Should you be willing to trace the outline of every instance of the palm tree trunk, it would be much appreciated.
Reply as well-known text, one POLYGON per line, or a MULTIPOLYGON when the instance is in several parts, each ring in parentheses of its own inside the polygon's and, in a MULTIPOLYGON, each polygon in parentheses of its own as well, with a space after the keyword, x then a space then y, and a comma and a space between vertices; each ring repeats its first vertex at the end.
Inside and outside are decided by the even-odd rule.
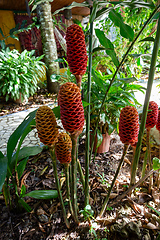
POLYGON ((58 58, 57 54, 57 50, 56 43, 54 35, 53 25, 51 11, 51 7, 50 3, 46 1, 46 2, 39 4, 38 5, 36 11, 37 9, 37 16, 40 23, 41 35, 43 47, 43 53, 45 54, 44 59, 45 63, 47 67, 47 87, 49 92, 52 93, 57 93, 59 89, 59 84, 56 82, 52 82, 50 76, 53 74, 58 74, 59 72, 59 67, 58 62, 53 62, 58 58))

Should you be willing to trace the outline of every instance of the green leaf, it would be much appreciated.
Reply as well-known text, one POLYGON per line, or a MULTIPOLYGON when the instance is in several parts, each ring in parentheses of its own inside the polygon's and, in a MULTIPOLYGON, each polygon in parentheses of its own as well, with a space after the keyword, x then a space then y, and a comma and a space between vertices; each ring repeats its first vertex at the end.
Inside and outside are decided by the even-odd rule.
POLYGON ((58 194, 57 190, 35 190, 31 192, 30 192, 25 195, 26 196, 38 199, 50 199, 57 198, 58 196, 58 194))
POLYGON ((23 197, 24 197, 26 192, 26 188, 25 185, 22 185, 21 190, 20 196, 23 197))
POLYGON ((31 125, 32 120, 36 117, 35 116, 37 110, 34 111, 28 114, 21 124, 20 124, 10 137, 7 144, 7 154, 8 162, 10 163, 13 153, 14 150, 16 146, 19 139, 22 135, 28 125, 31 125))
POLYGON ((97 148, 101 145, 103 138, 103 136, 100 130, 98 128, 97 133, 97 144, 96 148, 97 148))
POLYGON ((53 14, 54 15, 58 14, 59 12, 64 10, 67 9, 71 9, 75 7, 87 7, 90 5, 87 3, 83 3, 71 2, 73 3, 69 5, 69 6, 61 8, 61 9, 56 10, 53 14))
POLYGON ((98 9, 98 5, 94 0, 93 5, 92 12, 91 13, 89 21, 90 23, 94 21, 95 20, 98 9))
POLYGON ((157 210, 151 206, 147 205, 147 207, 148 207, 153 210, 153 211, 157 213, 158 216, 160 216, 160 211, 157 210))
POLYGON ((82 101, 83 107, 84 108, 90 105, 88 102, 84 101, 82 101))
MULTIPOLYGON (((23 147, 19 152, 18 157, 18 161, 20 161, 22 159, 27 158, 27 157, 36 155, 42 151, 42 147, 38 146, 31 146, 29 147, 23 147)), ((16 153, 15 153, 11 160, 10 165, 10 169, 12 169, 16 161, 16 153)))
POLYGON ((132 9, 139 8, 143 7, 142 8, 146 7, 144 8, 150 8, 152 9, 156 7, 154 6, 153 2, 149 3, 151 2, 148 3, 143 1, 136 0, 133 0, 131 1, 120 1, 122 2, 116 1, 112 1, 114 2, 110 1, 109 3, 117 5, 116 7, 124 6, 126 7, 130 7, 132 9))
POLYGON ((17 168, 18 178, 19 179, 20 179, 24 171, 29 157, 26 157, 26 158, 22 160, 19 164, 17 168))
POLYGON ((121 15, 122 14, 120 14, 113 9, 113 10, 110 11, 109 16, 112 21, 113 21, 116 26, 120 28, 120 32, 121 36, 132 41, 134 37, 134 33, 132 29, 129 25, 125 24, 124 25, 123 19, 121 15))
MULTIPOLYGON (((93 53, 97 52, 98 51, 105 50, 107 49, 104 47, 97 47, 93 49, 92 52, 93 53)), ((106 50, 112 50, 112 49, 107 48, 109 49, 106 50)))
POLYGON ((159 159, 156 157, 154 157, 153 160, 153 169, 156 170, 160 169, 160 159, 159 159))
POLYGON ((95 71, 93 70, 95 69, 92 69, 92 73, 94 80, 98 87, 102 88, 104 91, 107 89, 105 88, 103 79, 102 79, 96 75, 95 71))
POLYGON ((2 190, 3 184, 4 184, 7 173, 7 157, 2 157, 4 158, 0 158, 0 192, 2 190))
POLYGON ((0 151, 0 158, 1 158, 5 157, 3 153, 0 151))
POLYGON ((154 42, 156 40, 152 37, 147 37, 143 39, 138 42, 146 42, 147 41, 154 42))
POLYGON ((112 60, 116 67, 120 64, 119 63, 118 59, 114 50, 114 47, 111 41, 105 36, 104 32, 99 29, 95 29, 96 36, 98 37, 99 41, 101 44, 102 45, 107 49, 112 49, 110 50, 106 50, 106 52, 112 59, 112 60))
POLYGON ((27 212, 31 212, 32 209, 31 208, 23 199, 19 199, 18 202, 27 212))
POLYGON ((99 29, 95 29, 96 36, 98 37, 99 41, 101 44, 102 45, 106 48, 104 49, 108 49, 108 48, 112 50, 114 50, 114 47, 112 43, 105 35, 103 31, 99 29))
POLYGON ((52 108, 52 110, 54 113, 56 117, 56 118, 60 119, 60 106, 59 106, 52 108))

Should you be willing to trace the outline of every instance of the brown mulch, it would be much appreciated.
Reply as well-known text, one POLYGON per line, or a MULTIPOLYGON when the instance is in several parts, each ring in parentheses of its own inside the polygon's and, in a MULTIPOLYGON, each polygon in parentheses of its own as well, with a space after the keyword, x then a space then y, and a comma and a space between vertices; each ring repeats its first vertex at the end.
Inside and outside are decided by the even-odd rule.
MULTIPOLYGON (((70 229, 67 229, 64 222, 58 198, 51 200, 37 200, 26 196, 24 200, 28 203, 32 210, 29 214, 22 209, 15 207, 14 191, 12 191, 12 197, 13 209, 9 210, 5 205, 2 193, 0 196, 0 207, 1 211, 0 218, 0 239, 17 240, 27 240, 36 239, 51 240, 80 239, 84 240, 91 239, 116 240, 127 239, 131 240, 140 239, 150 240, 157 239, 160 234, 160 219, 157 213, 147 206, 153 207, 159 211, 160 206, 159 189, 155 183, 151 193, 148 192, 149 178, 140 186, 139 186, 130 194, 125 195, 120 201, 115 200, 129 188, 130 178, 130 170, 133 154, 132 148, 129 148, 119 175, 117 179, 110 198, 108 206, 104 215, 102 218, 97 218, 99 214, 107 193, 109 185, 113 178, 123 151, 123 145, 119 139, 118 135, 115 133, 111 135, 111 142, 109 151, 105 153, 96 155, 94 163, 93 156, 90 166, 90 204, 94 212, 94 219, 91 218, 89 222, 84 219, 82 213, 78 213, 80 222, 79 227, 75 224, 69 213, 67 202, 65 204, 71 226, 70 229)), ((25 171, 20 180, 20 184, 24 184, 28 192, 35 190, 50 189, 56 189, 54 176, 52 167, 52 163, 48 149, 44 148, 42 153, 29 158, 25 171)), ((55 102, 52 95, 49 99, 45 91, 36 95, 27 104, 17 105, 3 105, 0 112, 6 114, 22 110, 52 101, 55 102)), ((79 142, 79 152, 78 157, 81 163, 84 172, 85 166, 85 136, 81 135, 79 142)), ((66 201, 65 177, 63 167, 57 161, 58 173, 62 188, 63 198, 66 201)), ((77 186, 78 190, 78 204, 79 210, 84 210, 84 194, 78 174, 77 186)), ((137 178, 137 182, 139 179, 145 152, 145 138, 144 138, 137 178)), ((158 148, 152 140, 152 156, 158 156, 158 148)), ((156 171, 154 174, 154 180, 156 180, 156 171)))
POLYGON ((6 102, 4 97, 0 97, 0 116, 3 116, 9 114, 15 113, 21 111, 26 110, 30 108, 36 108, 40 106, 40 105, 47 104, 51 104, 51 105, 55 103, 56 95, 54 94, 49 94, 46 89, 40 88, 33 96, 29 98, 27 102, 25 101, 22 103, 17 103, 12 100, 10 100, 6 102))

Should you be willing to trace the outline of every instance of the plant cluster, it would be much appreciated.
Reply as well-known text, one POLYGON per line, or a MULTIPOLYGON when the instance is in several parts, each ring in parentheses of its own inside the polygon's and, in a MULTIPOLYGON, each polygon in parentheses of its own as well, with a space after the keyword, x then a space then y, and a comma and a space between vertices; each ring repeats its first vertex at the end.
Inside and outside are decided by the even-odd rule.
POLYGON ((26 100, 35 93, 38 87, 38 84, 39 78, 45 75, 45 67, 44 69, 45 64, 40 60, 43 58, 43 55, 39 57, 35 57, 34 54, 35 50, 29 51, 25 50, 21 53, 14 49, 15 50, 10 51, 8 47, 6 50, 1 50, 0 53, 0 69, 1 73, 0 78, 0 96, 5 96, 6 102, 10 99, 12 99, 16 100, 20 98, 21 98, 21 101, 26 100))

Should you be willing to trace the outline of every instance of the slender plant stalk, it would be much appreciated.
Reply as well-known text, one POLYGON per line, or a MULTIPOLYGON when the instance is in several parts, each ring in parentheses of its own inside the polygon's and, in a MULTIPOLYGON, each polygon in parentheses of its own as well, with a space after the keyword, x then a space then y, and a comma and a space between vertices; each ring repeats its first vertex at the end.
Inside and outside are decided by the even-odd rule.
POLYGON ((146 150, 143 162, 142 171, 142 175, 141 173, 142 179, 145 175, 145 174, 147 163, 148 153, 148 149, 146 149, 146 150))
POLYGON ((102 111, 106 98, 111 87, 119 70, 123 64, 124 62, 124 61, 128 55, 128 54, 131 50, 133 46, 145 28, 151 20, 154 15, 160 7, 160 4, 159 4, 152 13, 139 32, 135 38, 132 42, 122 59, 118 67, 117 67, 115 72, 109 85, 104 97, 100 108, 99 111, 96 123, 95 128, 93 135, 93 139, 91 145, 90 157, 90 161, 91 161, 91 157, 93 150, 94 143, 94 139, 96 134, 97 129, 100 118, 100 115, 102 111))
POLYGON ((70 225, 68 221, 66 212, 63 200, 62 194, 60 188, 60 186, 58 176, 57 169, 56 160, 55 149, 53 148, 49 148, 51 156, 53 166, 54 174, 55 178, 56 186, 58 193, 59 198, 62 210, 65 223, 68 229, 69 227, 70 229, 70 225))
MULTIPOLYGON (((132 172, 133 163, 134 155, 135 157, 136 146, 132 146, 133 152, 133 158, 131 164, 131 172, 132 172)), ((130 174, 131 177, 131 173, 130 174)))
POLYGON ((72 180, 71 187, 72 185, 71 189, 71 193, 72 203, 74 218, 76 223, 78 224, 79 222, 77 212, 78 212, 77 199, 77 140, 78 136, 74 135, 71 135, 72 145, 72 155, 71 168, 72 180))
POLYGON ((81 164, 78 158, 78 148, 79 136, 77 139, 77 153, 76 157, 77 161, 77 167, 80 177, 81 182, 83 187, 84 192, 85 190, 85 179, 82 169, 81 164))
MULTIPOLYGON (((152 173, 153 175, 154 170, 153 169, 150 171, 142 178, 136 183, 128 189, 126 190, 128 191, 126 191, 121 195, 116 198, 114 202, 108 205, 108 207, 110 207, 116 204, 127 195, 133 190, 137 187, 141 185, 152 173)), ((159 168, 158 171, 160 170, 159 168)))
MULTIPOLYGON (((148 81, 147 87, 144 104, 143 108, 142 119, 141 121, 137 145, 134 159, 133 163, 133 167, 132 172, 130 185, 134 185, 135 182, 136 172, 139 160, 141 147, 145 126, 147 115, 148 107, 153 83, 155 70, 156 66, 156 62, 160 44, 160 16, 158 22, 156 37, 155 38, 154 45, 151 62, 148 81)), ((159 4, 158 7, 160 6, 159 4)))
MULTIPOLYGON (((87 107, 86 124, 86 148, 85 165, 85 203, 84 201, 86 207, 89 203, 89 169, 90 157, 89 153, 90 147, 90 112, 91 92, 91 81, 92 63, 92 47, 93 29, 93 22, 91 22, 90 25, 90 29, 89 46, 89 58, 88 75, 87 93, 87 102, 89 103, 87 107)), ((92 12, 92 7, 91 10, 92 12)))
MULTIPOLYGON (((147 142, 148 154, 149 168, 149 172, 152 168, 151 153, 150 140, 150 129, 147 129, 147 142)), ((148 192, 151 193, 151 188, 153 185, 153 175, 150 176, 149 187, 148 192)))
POLYGON ((65 172, 66 182, 66 186, 67 196, 70 212, 73 217, 74 217, 73 210, 71 202, 70 192, 70 188, 69 173, 69 164, 64 164, 65 172))
POLYGON ((80 179, 83 187, 83 190, 85 190, 85 180, 84 176, 80 162, 78 158, 77 159, 77 165, 78 171, 80 175, 80 179))
POLYGON ((127 152, 129 145, 125 144, 124 143, 124 147, 123 154, 120 161, 117 169, 113 179, 107 195, 102 207, 101 211, 99 215, 99 217, 102 217, 106 209, 109 199, 110 195, 116 180, 122 165, 124 160, 124 158, 127 152))

